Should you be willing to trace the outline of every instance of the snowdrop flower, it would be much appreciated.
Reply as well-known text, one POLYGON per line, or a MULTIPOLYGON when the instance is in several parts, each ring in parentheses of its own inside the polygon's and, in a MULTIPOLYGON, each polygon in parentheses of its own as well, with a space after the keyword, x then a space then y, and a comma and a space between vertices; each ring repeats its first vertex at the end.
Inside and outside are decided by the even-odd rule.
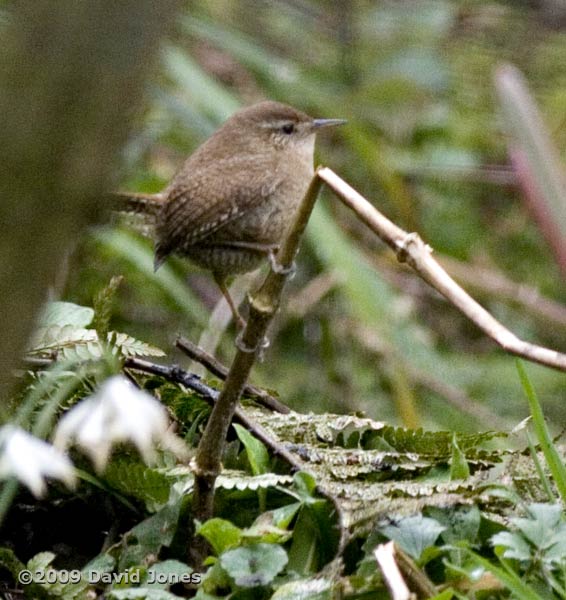
POLYGON ((68 487, 74 487, 75 481, 74 467, 68 457, 48 443, 12 425, 7 425, 0 429, 0 478, 16 477, 23 484, 29 488, 36 497, 43 496, 46 490, 45 477, 51 477, 64 481, 68 487))
POLYGON ((118 375, 107 379, 96 393, 80 402, 64 415, 57 426, 54 443, 56 447, 65 448, 74 442, 88 454, 93 462, 97 472, 101 473, 108 461, 113 443, 130 441, 136 446, 146 463, 152 463, 155 455, 154 446, 158 441, 162 447, 169 449, 180 458, 185 458, 187 451, 183 441, 168 430, 169 420, 165 407, 149 394, 136 388, 124 376, 118 375))

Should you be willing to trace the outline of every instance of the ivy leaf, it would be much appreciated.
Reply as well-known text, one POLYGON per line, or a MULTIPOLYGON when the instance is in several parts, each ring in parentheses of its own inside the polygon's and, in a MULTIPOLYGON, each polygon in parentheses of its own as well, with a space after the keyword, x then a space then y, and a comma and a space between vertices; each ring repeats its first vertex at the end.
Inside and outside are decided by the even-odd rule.
POLYGON ((231 550, 223 554, 220 558, 221 565, 239 587, 252 587, 269 585, 277 575, 281 572, 288 562, 287 553, 280 545, 260 543, 231 550))
POLYGON ((419 515, 402 519, 397 525, 386 525, 379 530, 388 538, 396 542, 405 552, 418 561, 421 557, 425 549, 434 545, 438 537, 446 528, 433 519, 419 515))

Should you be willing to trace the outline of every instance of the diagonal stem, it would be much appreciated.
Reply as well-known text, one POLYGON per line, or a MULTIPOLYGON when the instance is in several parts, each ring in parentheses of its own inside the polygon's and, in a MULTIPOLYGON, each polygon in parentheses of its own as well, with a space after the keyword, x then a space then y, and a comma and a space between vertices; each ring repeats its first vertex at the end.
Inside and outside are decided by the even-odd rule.
POLYGON ((276 258, 278 264, 276 269, 271 269, 260 288, 250 299, 250 308, 248 322, 242 333, 240 343, 226 379, 225 384, 214 407, 198 447, 194 463, 195 479, 193 499, 193 517, 202 523, 213 515, 214 485, 221 468, 221 460, 225 447, 227 433, 246 382, 260 350, 268 327, 279 307, 281 294, 289 274, 302 237, 320 190, 322 184, 317 171, 312 180, 295 217, 294 223, 282 244, 276 258))

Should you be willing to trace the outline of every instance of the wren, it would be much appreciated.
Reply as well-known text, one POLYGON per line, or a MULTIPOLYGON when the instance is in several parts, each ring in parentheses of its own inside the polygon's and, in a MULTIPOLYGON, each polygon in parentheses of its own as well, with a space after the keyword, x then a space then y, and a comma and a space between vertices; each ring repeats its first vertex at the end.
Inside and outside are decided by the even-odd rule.
POLYGON ((315 119, 287 105, 272 101, 265 101, 237 111, 187 159, 166 188, 155 195, 126 194, 137 209, 155 216, 155 270, 172 254, 186 256, 197 265, 211 271, 230 308, 238 326, 242 327, 244 322, 228 291, 227 278, 256 269, 265 258, 275 255, 313 176, 315 134, 322 128, 345 123, 340 119, 315 119))

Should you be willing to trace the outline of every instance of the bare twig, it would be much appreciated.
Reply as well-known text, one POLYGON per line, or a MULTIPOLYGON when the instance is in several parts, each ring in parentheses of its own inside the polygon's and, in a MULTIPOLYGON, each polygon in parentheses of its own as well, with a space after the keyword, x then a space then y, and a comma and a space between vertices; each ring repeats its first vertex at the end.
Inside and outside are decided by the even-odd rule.
POLYGON ((392 600, 410 600, 411 593, 404 579, 395 559, 395 549, 394 542, 391 541, 385 544, 379 544, 375 549, 373 553, 382 573, 382 576, 390 593, 392 600))
MULTIPOLYGON (((179 337, 175 343, 177 347, 194 361, 202 365, 211 373, 220 379, 225 380, 229 370, 213 356, 189 340, 183 337, 179 337)), ((252 398, 262 405, 270 409, 283 414, 287 414, 291 411, 286 405, 282 403, 262 389, 248 383, 245 385, 243 393, 252 398)))
POLYGON ((521 340, 501 324, 458 285, 431 256, 431 249, 414 233, 407 233, 384 216, 366 199, 331 170, 327 168, 320 168, 317 174, 347 206, 352 209, 363 222, 394 250, 400 262, 406 262, 428 283, 439 292, 492 339, 506 351, 531 361, 548 366, 566 372, 566 354, 521 340))
MULTIPOLYGON (((124 367, 163 377, 175 383, 179 383, 198 393, 203 399, 213 405, 218 399, 220 391, 208 386, 201 381, 199 376, 188 372, 177 366, 162 365, 134 357, 130 357, 124 362, 124 367)), ((243 410, 236 408, 233 418, 242 425, 269 448, 289 464, 293 470, 299 470, 303 464, 293 455, 271 437, 256 423, 247 416, 243 410)))
POLYGON ((142 359, 135 357, 128 357, 124 363, 124 367, 133 369, 147 373, 161 376, 175 383, 179 383, 196 392, 207 401, 213 403, 217 398, 220 392, 202 382, 199 376, 186 371, 175 365, 171 366, 158 364, 142 359))
POLYGON ((416 591, 418 598, 429 598, 437 595, 437 590, 424 571, 418 567, 411 557, 400 548, 398 544, 394 543, 394 555, 401 572, 411 588, 416 591))

